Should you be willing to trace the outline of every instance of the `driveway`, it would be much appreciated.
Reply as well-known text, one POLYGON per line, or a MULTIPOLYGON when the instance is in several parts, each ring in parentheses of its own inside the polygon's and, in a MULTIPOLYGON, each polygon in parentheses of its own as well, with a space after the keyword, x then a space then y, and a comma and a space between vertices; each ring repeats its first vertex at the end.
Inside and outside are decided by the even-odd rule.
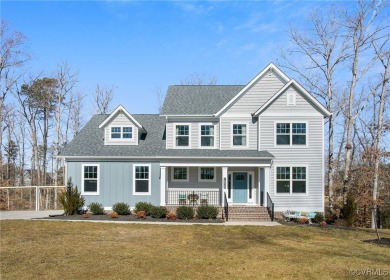
POLYGON ((44 211, 0 211, 0 220, 18 220, 25 219, 42 218, 47 217, 50 215, 62 214, 64 210, 48 210, 44 211))

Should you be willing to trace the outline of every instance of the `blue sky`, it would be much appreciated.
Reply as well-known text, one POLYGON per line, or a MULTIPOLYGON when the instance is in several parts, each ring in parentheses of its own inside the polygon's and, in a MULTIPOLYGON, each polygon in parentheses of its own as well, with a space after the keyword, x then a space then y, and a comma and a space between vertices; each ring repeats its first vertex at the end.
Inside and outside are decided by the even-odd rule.
MULTIPOLYGON (((179 1, 36 1, 1 1, 1 17, 9 23, 12 29, 22 32, 28 39, 28 49, 34 57, 28 66, 30 72, 37 73, 41 71, 49 75, 55 71, 56 66, 61 60, 66 61, 80 75, 77 90, 87 95, 92 95, 97 84, 116 87, 112 109, 122 103, 130 113, 158 113, 158 107, 155 89, 160 87, 164 92, 170 84, 179 84, 181 80, 194 73, 205 73, 217 77, 217 84, 246 84, 265 67, 271 62, 275 62, 279 56, 279 47, 288 44, 287 30, 289 25, 301 26, 313 10, 325 7, 333 2, 315 1, 248 1, 244 2, 222 1, 179 1)), ((84 102, 87 119, 91 112, 89 98, 84 102)), ((346 5, 355 5, 352 1, 346 5)))

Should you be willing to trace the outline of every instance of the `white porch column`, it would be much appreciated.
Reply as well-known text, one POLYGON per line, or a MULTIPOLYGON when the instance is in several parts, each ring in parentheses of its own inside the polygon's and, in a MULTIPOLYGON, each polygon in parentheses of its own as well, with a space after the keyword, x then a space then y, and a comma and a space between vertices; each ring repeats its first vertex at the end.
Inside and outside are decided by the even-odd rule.
POLYGON ((227 190, 228 178, 228 167, 222 167, 222 179, 221 198, 222 206, 225 206, 225 199, 224 201, 225 194, 227 190))
POLYGON ((167 178, 166 174, 167 168, 165 167, 160 167, 160 204, 161 206, 165 206, 166 204, 166 178, 167 178))
POLYGON ((262 168, 260 167, 258 167, 258 200, 259 198, 258 204, 262 206, 263 206, 265 205, 261 205, 261 201, 263 200, 264 202, 264 192, 263 194, 263 198, 262 195, 262 180, 261 182, 262 175, 261 177, 262 173, 262 168))
POLYGON ((270 169, 269 167, 265 167, 264 170, 264 207, 267 207, 267 192, 268 194, 270 190, 269 186, 270 182, 270 169))

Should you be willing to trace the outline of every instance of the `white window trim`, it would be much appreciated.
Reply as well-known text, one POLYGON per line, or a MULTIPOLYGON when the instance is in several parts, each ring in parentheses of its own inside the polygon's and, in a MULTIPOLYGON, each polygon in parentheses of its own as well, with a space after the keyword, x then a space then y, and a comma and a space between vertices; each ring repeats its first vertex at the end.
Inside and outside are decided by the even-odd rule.
POLYGON ((249 147, 249 122, 241 121, 237 121, 233 122, 230 122, 230 148, 235 149, 248 149, 249 147), (246 144, 245 146, 233 145, 233 125, 246 125, 246 144))
POLYGON ((216 168, 214 167, 200 166, 202 167, 198 167, 198 181, 201 182, 216 182, 216 178, 217 176, 216 172, 216 168), (214 171, 214 178, 212 180, 206 179, 201 179, 201 169, 203 168, 212 168, 214 171))
POLYGON ((285 164, 274 165, 274 196, 288 196, 286 197, 295 196, 309 196, 309 190, 308 192, 309 186, 309 168, 307 164, 295 164, 293 165, 285 164), (292 168, 294 167, 305 167, 306 169, 306 192, 304 193, 293 193, 292 190, 292 168), (289 167, 291 176, 290 177, 290 193, 278 193, 277 190, 277 168, 279 167, 289 167))
POLYGON ((295 106, 296 104, 296 93, 294 92, 288 92, 287 95, 287 106, 295 106), (290 99, 292 99, 292 102, 290 102, 290 99))
POLYGON ((192 133, 191 127, 191 123, 173 123, 173 147, 176 149, 191 149, 191 131, 192 133), (176 126, 179 125, 188 125, 189 129, 189 136, 188 134, 189 140, 189 145, 187 146, 177 146, 176 143, 176 126))
POLYGON ((133 195, 151 195, 151 164, 133 164, 133 195), (149 171, 148 186, 148 192, 136 192, 136 177, 135 170, 136 172, 136 167, 140 167, 138 166, 145 166, 149 167, 149 171))
POLYGON ((216 125, 215 125, 212 123, 199 123, 199 149, 215 149, 216 145, 216 125), (201 143, 202 138, 201 131, 201 126, 205 126, 203 125, 212 126, 214 127, 214 145, 212 146, 202 146, 201 143))
POLYGON ((135 132, 135 127, 132 125, 110 125, 109 128, 109 137, 110 141, 116 141, 129 142, 133 142, 135 138, 134 136, 135 132), (112 128, 114 127, 118 127, 121 128, 121 132, 120 133, 121 137, 119 138, 112 138, 112 134, 111 129, 112 128), (132 129, 132 137, 130 138, 123 138, 123 128, 126 127, 131 127, 132 129))
POLYGON ((189 182, 189 167, 182 167, 176 166, 178 167, 171 167, 171 181, 174 182, 189 182), (185 179, 174 179, 174 169, 176 168, 186 168, 187 170, 187 179, 183 180, 185 179))
POLYGON ((81 167, 81 181, 81 194, 84 195, 99 195, 100 193, 100 165, 98 164, 82 164, 81 167), (95 192, 85 192, 84 189, 84 167, 86 166, 96 166, 97 168, 97 191, 95 192))
POLYGON ((295 148, 300 149, 305 148, 309 148, 309 126, 308 121, 296 120, 291 121, 289 120, 277 120, 279 121, 274 121, 274 131, 273 129, 274 137, 274 148, 279 148, 284 149, 288 148, 289 149, 293 147, 295 150, 295 148), (292 129, 292 124, 294 123, 305 123, 306 125, 306 145, 300 145, 292 144, 292 134, 293 136, 292 129), (277 131, 276 133, 278 123, 289 123, 290 125, 290 144, 288 145, 278 145, 277 142, 277 131))

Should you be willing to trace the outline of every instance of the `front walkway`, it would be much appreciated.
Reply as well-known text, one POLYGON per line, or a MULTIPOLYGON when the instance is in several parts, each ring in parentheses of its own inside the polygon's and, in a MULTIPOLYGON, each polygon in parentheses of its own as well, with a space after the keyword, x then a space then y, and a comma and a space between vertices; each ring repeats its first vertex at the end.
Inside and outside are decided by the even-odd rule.
MULTIPOLYGON (((209 225, 232 226, 277 226, 282 225, 276 222, 255 222, 235 221, 231 221, 223 223, 199 223, 167 222, 161 222, 129 221, 118 221, 80 220, 73 220, 70 222, 89 222, 112 223, 116 223, 139 224, 149 224, 176 225, 209 225)), ((45 218, 51 215, 58 215, 64 212, 61 210, 50 210, 46 211, 0 211, 0 220, 26 220, 40 218, 45 218)), ((57 222, 66 221, 71 221, 69 220, 49 220, 52 221, 59 221, 57 222)))

